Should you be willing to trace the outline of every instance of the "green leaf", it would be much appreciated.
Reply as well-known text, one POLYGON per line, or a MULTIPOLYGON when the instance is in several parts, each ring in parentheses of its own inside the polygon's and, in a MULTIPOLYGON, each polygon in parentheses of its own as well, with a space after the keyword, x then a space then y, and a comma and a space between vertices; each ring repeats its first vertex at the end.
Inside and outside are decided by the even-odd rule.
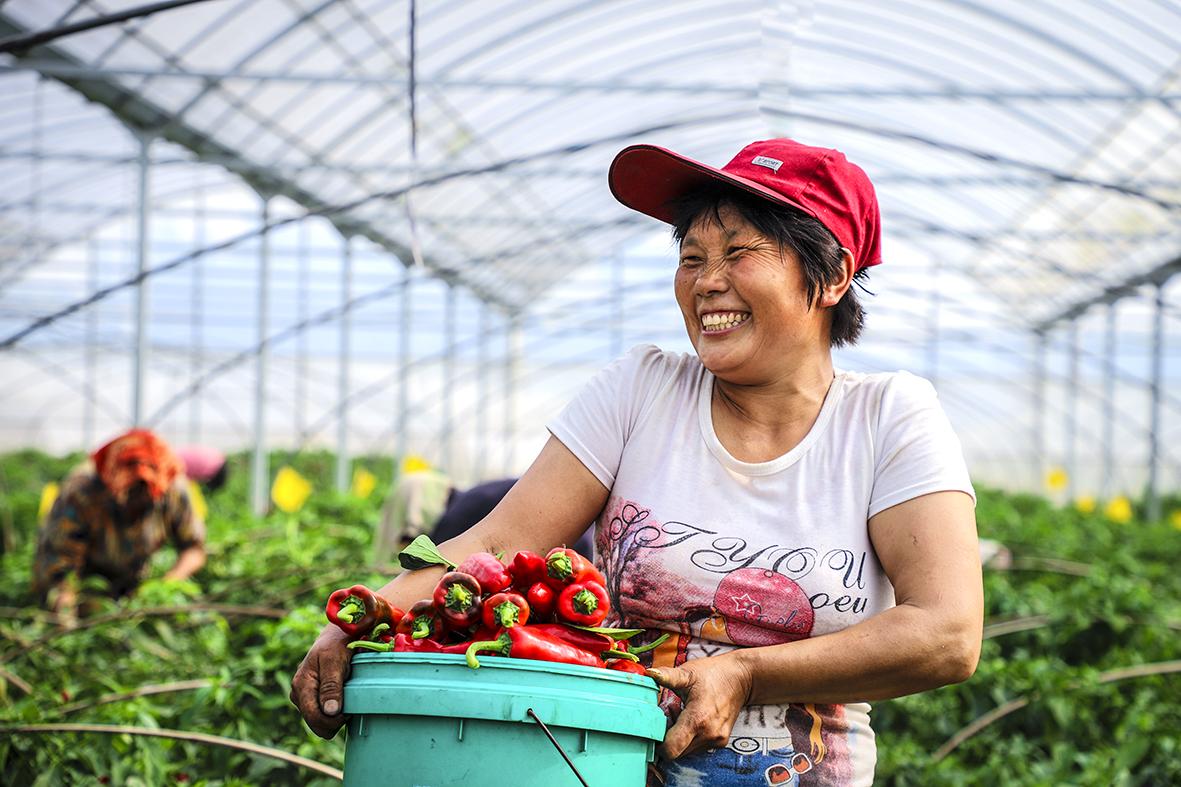
POLYGON ((645 629, 632 629, 601 627, 591 627, 572 624, 564 624, 570 627, 598 634, 606 635, 618 640, 625 640, 630 638, 645 631, 645 629))
POLYGON ((1136 765, 1144 758, 1150 748, 1151 740, 1148 734, 1131 737, 1124 741, 1118 751, 1115 764, 1115 770, 1134 770, 1136 765))
POLYGON ((436 546, 426 534, 417 537, 404 549, 398 555, 398 559, 401 566, 408 570, 417 570, 437 565, 445 566, 449 571, 455 569, 457 565, 449 560, 439 552, 436 546))

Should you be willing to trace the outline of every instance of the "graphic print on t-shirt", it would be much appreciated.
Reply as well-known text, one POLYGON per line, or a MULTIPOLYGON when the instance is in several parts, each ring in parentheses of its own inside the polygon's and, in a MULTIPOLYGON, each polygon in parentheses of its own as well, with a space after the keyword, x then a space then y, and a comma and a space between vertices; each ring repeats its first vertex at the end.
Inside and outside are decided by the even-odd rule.
MULTIPOLYGON (((843 549, 820 550, 806 545, 748 544, 744 539, 687 522, 656 520, 648 508, 612 495, 600 518, 596 532, 597 563, 607 577, 613 612, 611 626, 669 629, 673 636, 650 654, 650 666, 679 666, 687 660, 727 652, 735 646, 764 646, 791 642, 814 635, 818 610, 827 609, 859 617, 866 610, 866 599, 860 595, 865 557, 843 549), (847 593, 832 592, 834 582, 847 593)), ((851 773, 847 736, 848 728, 843 705, 751 706, 741 712, 745 725, 790 732, 790 756, 797 764, 796 777, 811 771, 800 783, 829 783, 851 773)), ((662 689, 660 705, 673 719, 682 708, 679 697, 662 689)), ((741 523, 731 523, 730 532, 742 532, 741 523)), ((637 637, 637 645, 658 635, 637 637)))

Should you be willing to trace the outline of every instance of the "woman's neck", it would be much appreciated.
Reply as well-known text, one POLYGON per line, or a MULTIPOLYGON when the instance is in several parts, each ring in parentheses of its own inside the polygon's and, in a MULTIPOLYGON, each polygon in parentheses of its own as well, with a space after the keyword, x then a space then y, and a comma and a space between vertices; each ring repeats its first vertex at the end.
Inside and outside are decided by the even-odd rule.
POLYGON ((831 357, 827 355, 796 367, 782 377, 757 384, 735 384, 715 377, 711 407, 714 426, 718 438, 731 454, 742 461, 755 462, 767 461, 787 453, 805 437, 817 419, 834 376, 831 357))

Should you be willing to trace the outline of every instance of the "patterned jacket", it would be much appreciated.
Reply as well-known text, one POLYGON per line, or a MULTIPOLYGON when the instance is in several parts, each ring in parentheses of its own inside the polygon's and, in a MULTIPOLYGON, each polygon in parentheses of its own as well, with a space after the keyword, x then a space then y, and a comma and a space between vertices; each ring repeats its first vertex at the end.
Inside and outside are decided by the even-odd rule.
POLYGON ((192 546, 205 544, 205 524, 191 506, 185 476, 178 476, 145 516, 133 521, 92 469, 84 468, 71 473, 65 480, 39 535, 33 570, 33 591, 41 600, 73 572, 79 576, 98 575, 109 579, 114 596, 121 596, 135 589, 142 580, 152 555, 169 541, 178 552, 192 546))

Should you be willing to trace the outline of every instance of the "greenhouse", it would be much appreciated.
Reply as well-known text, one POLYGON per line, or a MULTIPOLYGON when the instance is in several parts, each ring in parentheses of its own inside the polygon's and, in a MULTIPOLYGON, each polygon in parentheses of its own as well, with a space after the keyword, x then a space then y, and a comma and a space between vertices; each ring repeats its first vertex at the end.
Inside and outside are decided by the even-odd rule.
MULTIPOLYGON (((1181 1, 883 0, 441 2, 425 0, 0 0, 0 426, 0 780, 10 784, 347 783, 346 736, 316 737, 288 698, 292 677, 322 626, 329 592, 361 583, 376 590, 407 565, 385 548, 401 484, 413 472, 445 480, 444 493, 522 475, 546 450, 604 368, 648 345, 691 357, 700 349, 674 292, 681 250, 668 224, 621 204, 607 171, 624 147, 651 144, 719 169, 750 141, 786 138, 840 151, 869 175, 881 210, 881 261, 851 285, 866 313, 861 338, 830 353, 838 374, 910 373, 930 382, 959 444, 974 492, 984 590, 983 647, 972 677, 873 701, 877 784, 1165 784, 1181 782, 1181 579, 1181 149, 1181 1), (70 477, 101 445, 138 426, 174 447, 200 447, 225 458, 217 485, 193 486, 188 503, 204 525, 202 565, 175 575, 189 541, 174 535, 123 594, 78 571, 79 615, 68 622, 36 593, 39 533, 62 507, 70 477)), ((784 784, 862 783, 823 775, 828 729, 793 743, 808 767, 784 784)), ((748 542, 711 547, 738 561, 748 542)))

